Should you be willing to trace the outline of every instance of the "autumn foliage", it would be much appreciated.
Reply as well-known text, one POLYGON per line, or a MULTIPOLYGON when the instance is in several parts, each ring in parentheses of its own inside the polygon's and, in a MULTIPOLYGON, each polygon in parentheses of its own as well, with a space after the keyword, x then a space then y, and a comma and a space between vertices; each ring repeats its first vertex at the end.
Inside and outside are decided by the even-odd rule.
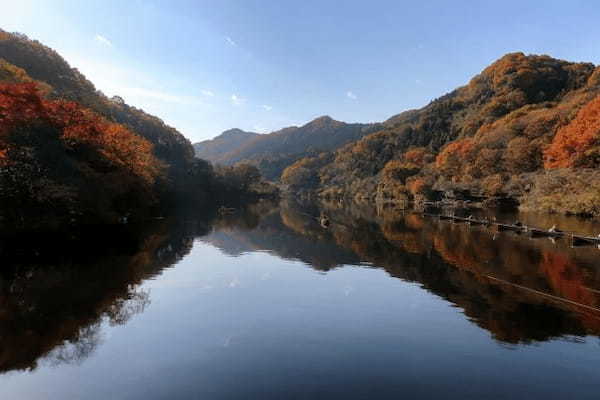
POLYGON ((163 172, 164 166, 152 153, 153 145, 121 125, 111 122, 74 102, 44 99, 36 83, 0 83, 0 176, 2 187, 0 198, 7 208, 16 202, 21 206, 44 207, 53 204, 56 211, 68 212, 89 211, 107 218, 132 208, 145 208, 155 201, 153 185, 163 172))
POLYGON ((592 168, 600 166, 600 96, 592 100, 579 111, 576 117, 567 125, 558 130, 552 143, 544 153, 545 159, 544 164, 545 168, 556 168, 585 167, 592 168))
POLYGON ((486 204, 498 204, 503 201, 532 209, 565 213, 599 215, 600 195, 595 184, 582 185, 579 176, 594 176, 593 170, 600 166, 600 68, 588 63, 576 63, 555 59, 545 55, 526 55, 522 53, 511 53, 500 58, 465 85, 436 99, 421 109, 405 111, 383 122, 380 129, 331 153, 331 161, 314 171, 303 171, 305 176, 319 176, 319 184, 314 190, 323 198, 342 197, 377 202, 405 202, 407 195, 413 200, 424 197, 428 200, 438 200, 457 191, 475 198, 490 200, 486 204), (569 193, 558 195, 556 182, 564 180, 569 185, 569 193), (557 175, 549 169, 564 169, 557 175))
MULTIPOLYGON (((146 140, 119 124, 109 122, 97 114, 80 106, 74 102, 58 100, 46 100, 41 97, 37 87, 34 83, 24 83, 22 84, 0 84, 0 134, 4 141, 11 131, 42 126, 55 128, 59 133, 59 139, 69 150, 76 150, 84 146, 93 148, 109 163, 116 168, 122 168, 141 178, 149 184, 153 183, 159 174, 162 167, 160 163, 152 154, 152 145, 146 140)), ((3 151, 7 151, 9 144, 5 142, 3 151)))
POLYGON ((449 144, 440 152, 436 158, 436 167, 450 174, 456 174, 465 161, 469 158, 474 147, 474 141, 470 138, 465 138, 465 139, 454 141, 449 144))
POLYGON ((208 163, 195 157, 192 145, 180 132, 164 123, 161 119, 129 105, 120 95, 108 98, 75 68, 71 67, 57 52, 22 34, 5 32, 0 28, 0 228, 32 229, 39 222, 40 227, 64 227, 66 221, 70 224, 112 222, 172 213, 185 208, 209 208, 263 195, 273 195, 277 192, 256 179, 255 169, 240 167, 217 170, 208 163))
POLYGON ((421 168, 433 160, 433 155, 426 148, 420 147, 418 148, 413 148, 409 149, 406 153, 404 153, 403 157, 406 162, 411 163, 421 168))

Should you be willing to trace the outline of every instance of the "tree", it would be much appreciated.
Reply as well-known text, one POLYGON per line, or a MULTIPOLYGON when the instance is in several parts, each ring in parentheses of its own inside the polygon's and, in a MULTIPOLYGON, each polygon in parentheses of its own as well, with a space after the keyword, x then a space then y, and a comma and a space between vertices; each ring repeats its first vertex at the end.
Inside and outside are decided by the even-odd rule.
POLYGON ((310 189, 316 187, 319 182, 319 177, 316 171, 316 168, 313 168, 312 163, 310 158, 303 158, 285 169, 283 172, 281 179, 284 184, 296 189, 310 189))
POLYGON ((259 182, 261 178, 260 172, 256 166, 245 163, 241 163, 233 166, 219 167, 216 172, 225 188, 225 190, 231 194, 249 192, 251 185, 259 182))
POLYGON ((124 126, 109 121, 76 103, 62 100, 50 100, 43 98, 37 85, 33 82, 0 84, 0 200, 6 208, 19 204, 23 210, 26 206, 68 214, 73 208, 86 209, 89 215, 110 217, 134 209, 142 209, 153 204, 155 192, 154 183, 161 177, 165 167, 153 154, 153 145, 124 126))
POLYGON ((600 96, 598 96, 583 107, 569 124, 559 129, 554 138, 551 144, 544 153, 544 165, 546 169, 557 168, 579 167, 594 168, 600 166, 600 96))
POLYGON ((417 174, 421 170, 416 164, 408 162, 403 162, 399 160, 390 160, 385 166, 382 171, 382 177, 384 181, 396 181, 405 184, 407 178, 417 174))
POLYGON ((438 155, 436 158, 436 167, 443 173, 450 176, 456 176, 460 175, 461 169, 471 158, 474 147, 473 139, 469 138, 464 138, 466 139, 457 140, 448 144, 438 155))

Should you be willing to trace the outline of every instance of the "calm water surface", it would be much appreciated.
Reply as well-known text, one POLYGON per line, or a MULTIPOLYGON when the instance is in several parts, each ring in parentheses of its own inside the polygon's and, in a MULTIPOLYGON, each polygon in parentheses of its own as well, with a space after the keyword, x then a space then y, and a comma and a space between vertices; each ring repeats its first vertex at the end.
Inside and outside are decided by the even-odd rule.
MULTIPOLYGON (((4 243, 5 261, 0 280, 0 399, 386 399, 390 398, 525 399, 598 399, 600 384, 600 249, 593 247, 570 248, 566 242, 524 238, 519 235, 423 218, 419 215, 357 210, 326 210, 333 223, 325 230, 312 217, 321 211, 283 203, 280 208, 268 204, 222 220, 163 221, 134 230, 94 235, 94 239, 55 240, 37 236, 31 243, 4 243)), ((560 220, 563 225, 593 231, 598 227, 591 222, 560 220)), ((553 221, 529 215, 520 216, 542 226, 553 221)))

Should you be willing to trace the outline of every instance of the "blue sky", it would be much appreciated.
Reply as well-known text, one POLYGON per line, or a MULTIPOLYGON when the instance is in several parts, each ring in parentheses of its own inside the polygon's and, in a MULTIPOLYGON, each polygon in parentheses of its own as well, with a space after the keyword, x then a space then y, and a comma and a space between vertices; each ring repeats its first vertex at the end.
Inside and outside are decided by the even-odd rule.
POLYGON ((419 107, 466 82, 486 66, 507 52, 521 51, 577 61, 600 63, 600 3, 593 1, 362 1, 262 0, 176 1, 105 0, 101 1, 20 0, 3 4, 0 25, 4 30, 21 32, 55 49, 108 95, 120 94, 128 103, 160 117, 194 141, 210 138, 231 127, 266 132, 292 125, 300 125, 320 115, 329 115, 336 119, 351 122, 381 121, 404 110, 419 107))

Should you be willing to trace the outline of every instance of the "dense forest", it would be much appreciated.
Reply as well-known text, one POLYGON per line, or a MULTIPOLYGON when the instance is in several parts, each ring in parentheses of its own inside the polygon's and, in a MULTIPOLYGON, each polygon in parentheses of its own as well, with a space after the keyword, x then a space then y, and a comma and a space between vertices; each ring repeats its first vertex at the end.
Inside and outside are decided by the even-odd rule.
POLYGON ((295 192, 306 191, 327 199, 351 198, 358 201, 395 202, 422 201, 440 193, 472 193, 487 199, 492 204, 495 200, 510 198, 516 200, 523 209, 600 216, 600 69, 589 63, 572 63, 543 56, 512 53, 499 59, 467 84, 433 101, 422 109, 408 111, 393 117, 383 123, 383 128, 339 149, 300 159, 283 172, 281 181, 295 192))
POLYGON ((85 223, 107 223, 166 213, 185 206, 204 209, 264 193, 273 194, 273 189, 263 184, 257 168, 248 164, 215 169, 209 162, 195 158, 193 146, 182 134, 159 119, 129 105, 120 97, 108 98, 53 50, 23 35, 0 31, 0 226, 25 227, 85 223))
POLYGON ((194 144, 197 156, 218 164, 231 165, 241 161, 257 166, 264 177, 273 181, 279 180, 284 169, 301 159, 307 157, 315 156, 324 151, 333 151, 347 144, 355 141, 382 128, 380 124, 350 124, 334 120, 328 116, 321 116, 300 127, 292 126, 267 134, 260 134, 234 129, 226 131, 213 139, 194 144))
POLYGON ((331 200, 350 198, 359 202, 390 202, 404 204, 432 200, 441 193, 467 193, 484 199, 490 204, 510 198, 524 209, 600 216, 600 69, 589 63, 574 63, 537 55, 509 54, 496 61, 465 85, 439 98, 421 109, 406 111, 378 124, 348 124, 323 116, 299 127, 290 127, 264 135, 232 128, 214 139, 192 145, 183 135, 156 117, 129 105, 119 96, 108 98, 53 50, 20 34, 0 32, 0 225, 27 226, 42 220, 55 223, 112 222, 130 218, 163 214, 186 205, 202 209, 261 195, 275 195, 276 190, 261 178, 282 183, 287 190, 331 200))

